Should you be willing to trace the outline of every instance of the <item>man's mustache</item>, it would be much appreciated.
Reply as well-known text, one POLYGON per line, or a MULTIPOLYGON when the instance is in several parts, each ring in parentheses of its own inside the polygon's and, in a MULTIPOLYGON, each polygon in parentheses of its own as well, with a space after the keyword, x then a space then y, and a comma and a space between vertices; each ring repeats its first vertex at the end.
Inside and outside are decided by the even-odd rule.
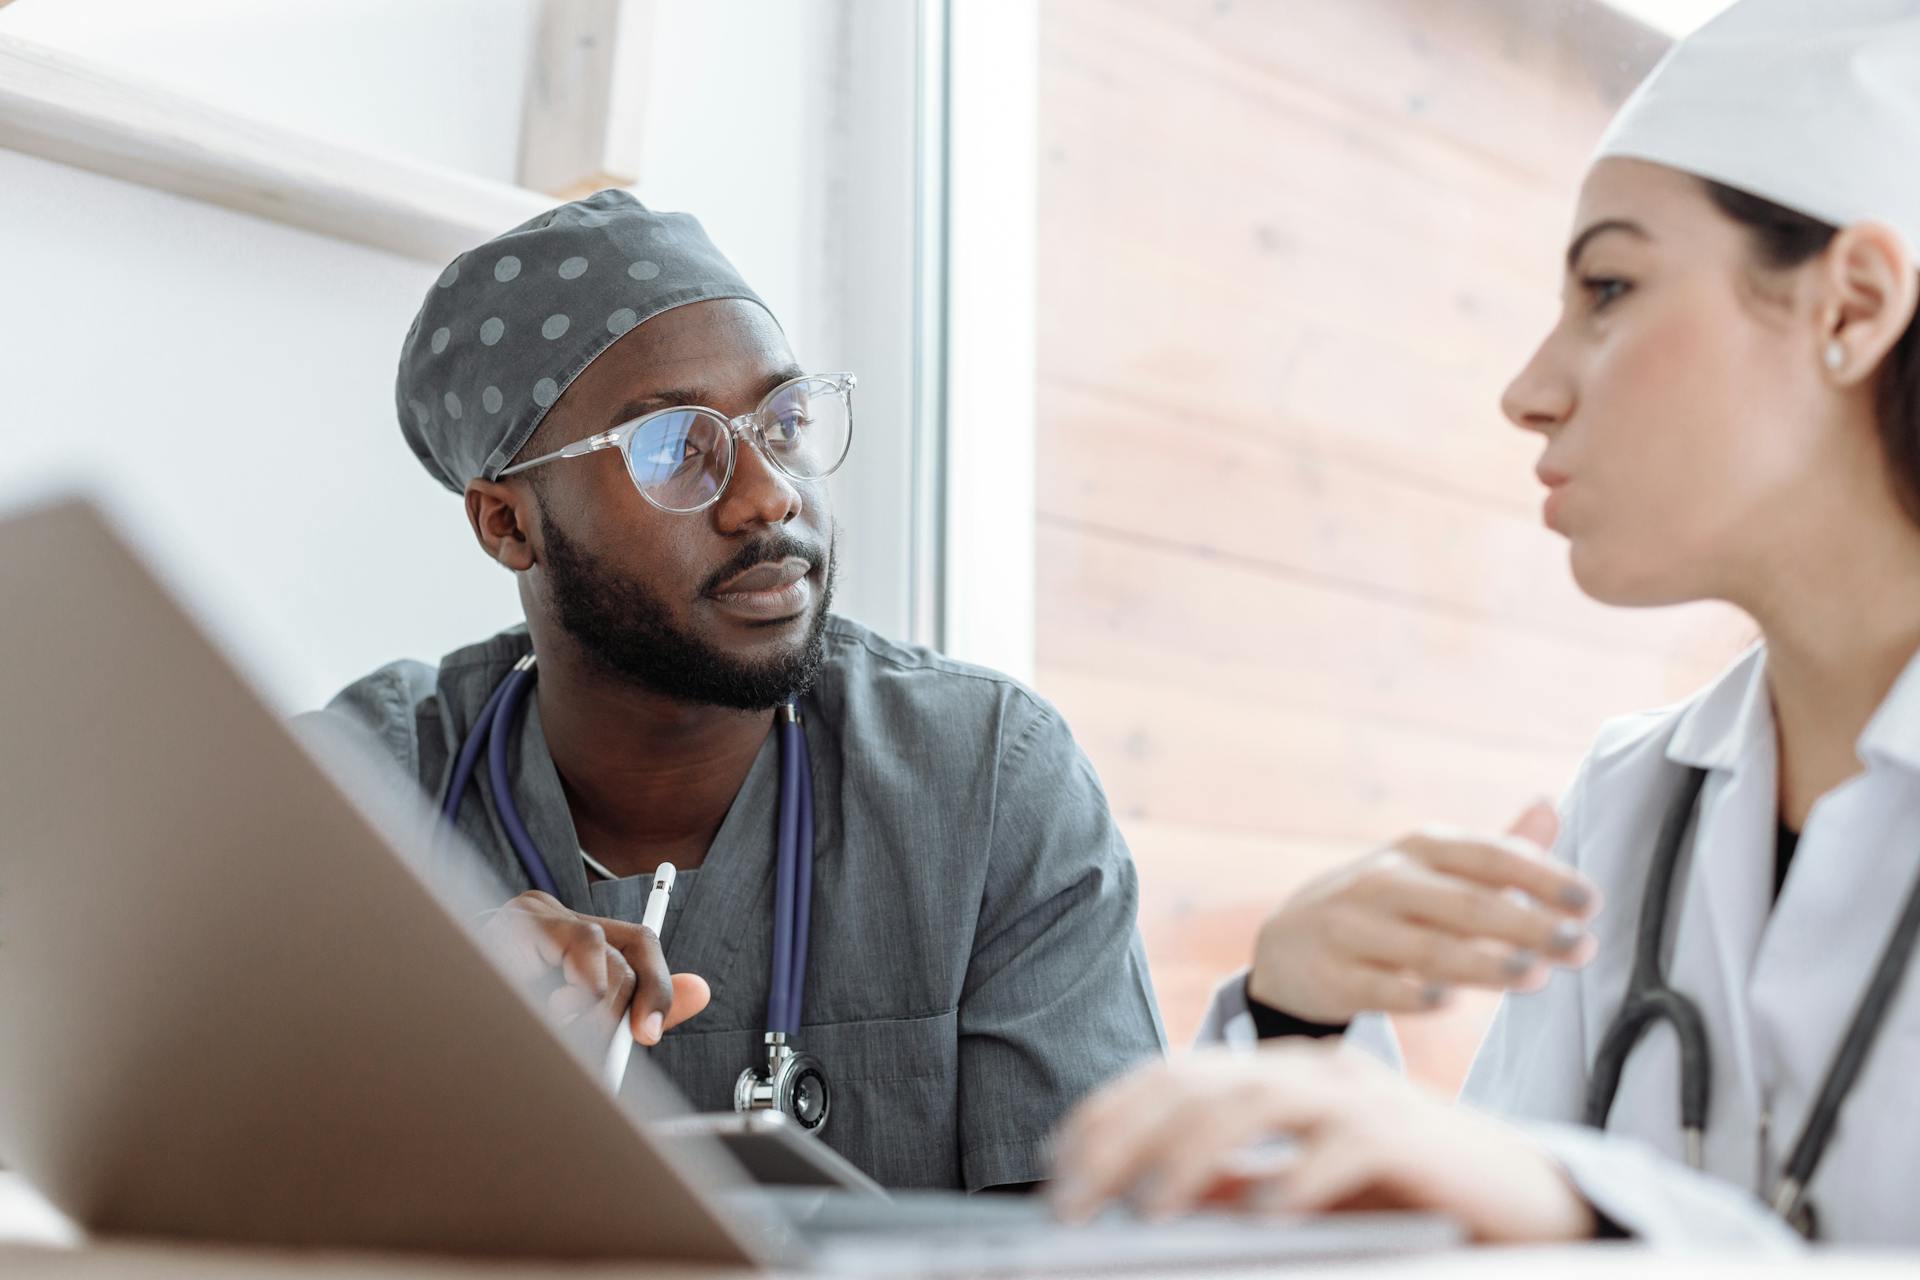
POLYGON ((702 586, 702 595, 712 594, 723 584, 760 564, 794 558, 805 560, 814 569, 826 562, 826 552, 816 545, 804 541, 788 533, 782 532, 768 535, 745 545, 711 574, 702 586))

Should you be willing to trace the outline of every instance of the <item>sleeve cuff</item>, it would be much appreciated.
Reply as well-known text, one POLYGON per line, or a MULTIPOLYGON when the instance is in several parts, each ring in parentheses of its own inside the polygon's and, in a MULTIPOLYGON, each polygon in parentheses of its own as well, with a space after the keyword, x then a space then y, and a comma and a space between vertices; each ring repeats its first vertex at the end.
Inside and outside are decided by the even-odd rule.
POLYGON ((1523 1128, 1558 1166, 1595 1213, 1598 1239, 1627 1238, 1662 1248, 1792 1253, 1804 1249, 1806 1243, 1746 1190, 1667 1159, 1636 1140, 1568 1124, 1536 1121, 1523 1123, 1523 1128))
POLYGON ((966 1191, 976 1192, 996 1187, 1016 1186, 1046 1182, 1051 1176, 1051 1148, 1046 1140, 1030 1140, 988 1144, 970 1149, 962 1155, 962 1167, 966 1191))
POLYGON ((1258 1001, 1250 993, 1250 974, 1242 981, 1242 993, 1257 1036, 1262 1041, 1287 1037, 1302 1037, 1320 1039, 1345 1035, 1350 1023, 1331 1024, 1314 1022, 1299 1018, 1258 1001))
POLYGON ((1589 1208, 1593 1211, 1596 1223, 1593 1238, 1598 1241, 1619 1241, 1632 1240, 1636 1238, 1634 1234, 1597 1207, 1590 1204, 1589 1208))

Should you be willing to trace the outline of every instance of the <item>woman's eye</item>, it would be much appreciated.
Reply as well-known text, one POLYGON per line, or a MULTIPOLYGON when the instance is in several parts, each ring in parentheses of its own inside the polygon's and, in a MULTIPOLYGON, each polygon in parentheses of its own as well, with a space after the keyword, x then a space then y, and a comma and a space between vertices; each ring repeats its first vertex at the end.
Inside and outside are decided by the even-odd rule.
POLYGON ((1583 277, 1580 284, 1588 296, 1593 311, 1602 311, 1632 289, 1630 283, 1622 279, 1610 277, 1583 277))

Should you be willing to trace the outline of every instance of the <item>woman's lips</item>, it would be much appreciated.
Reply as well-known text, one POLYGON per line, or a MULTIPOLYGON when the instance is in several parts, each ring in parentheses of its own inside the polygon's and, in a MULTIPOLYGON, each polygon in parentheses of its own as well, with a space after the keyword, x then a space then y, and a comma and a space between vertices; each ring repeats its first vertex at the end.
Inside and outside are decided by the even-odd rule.
POLYGON ((1568 475, 1543 463, 1536 467, 1535 475, 1548 490, 1542 509, 1542 521, 1548 528, 1560 531, 1557 521, 1560 510, 1564 503, 1564 492, 1571 479, 1568 475))

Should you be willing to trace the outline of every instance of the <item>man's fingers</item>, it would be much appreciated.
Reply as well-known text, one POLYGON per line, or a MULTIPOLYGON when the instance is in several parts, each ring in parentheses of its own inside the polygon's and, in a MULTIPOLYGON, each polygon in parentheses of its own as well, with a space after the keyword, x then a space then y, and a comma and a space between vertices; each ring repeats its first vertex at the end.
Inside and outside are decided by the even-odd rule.
POLYGON ((515 897, 496 917, 528 931, 535 956, 547 968, 560 967, 567 982, 586 988, 598 999, 609 992, 610 975, 605 956, 607 939, 598 921, 569 911, 544 892, 534 891, 515 897))
POLYGON ((608 942, 619 950, 633 970, 635 981, 629 1012, 629 1022, 635 1039, 645 1046, 657 1044, 666 1027, 666 1019, 673 1009, 676 997, 675 987, 658 938, 647 928, 607 921, 608 942))
POLYGON ((699 976, 670 974, 658 938, 648 929, 625 922, 575 914, 547 895, 536 891, 520 895, 495 914, 486 927, 499 930, 516 941, 503 949, 509 966, 530 980, 559 968, 568 988, 582 994, 550 997, 548 1006, 565 1021, 600 1003, 613 1018, 625 1013, 632 1036, 644 1045, 657 1044, 664 1031, 700 1013, 711 1001, 711 989, 699 976))
POLYGON ((609 943, 602 943, 602 951, 608 971, 607 989, 602 1001, 608 1012, 609 1022, 618 1021, 630 1005, 636 986, 637 978, 626 956, 609 943))
POLYGON ((672 974, 671 979, 673 990, 671 1009, 664 1020, 664 1029, 672 1029, 697 1015, 707 1007, 711 1000, 711 989, 705 978, 693 974, 672 974))
POLYGON ((576 918, 552 924, 548 935, 562 950, 560 966, 567 981, 592 992, 596 999, 605 997, 610 989, 607 941, 600 927, 590 921, 576 918))
POLYGON ((503 909, 495 914, 480 933, 480 940, 517 982, 525 984, 534 983, 551 972, 554 965, 542 957, 541 952, 544 943, 539 927, 532 918, 520 913, 503 909))
POLYGON ((478 932, 479 939, 517 981, 531 982, 544 976, 558 963, 559 953, 543 934, 544 915, 551 900, 546 895, 534 892, 516 897, 487 915, 478 932))
MULTIPOLYGON (((683 1023, 705 1010, 711 999, 711 988, 704 978, 691 974, 674 974, 671 979, 674 993, 671 1011, 662 1019, 661 1034, 683 1023)), ((626 1034, 637 1039, 639 1028, 629 1015, 621 1024, 626 1034)), ((617 1009, 630 1011, 631 981, 617 1009)), ((620 965, 630 974, 631 970, 621 956, 620 965)))
POLYGON ((555 1021, 563 1025, 599 1007, 604 1002, 582 986, 564 985, 555 989, 547 996, 546 1007, 549 1014, 555 1021))
POLYGON ((558 900, 545 892, 537 890, 530 890, 516 896, 500 908, 500 912, 537 916, 567 912, 558 900))

